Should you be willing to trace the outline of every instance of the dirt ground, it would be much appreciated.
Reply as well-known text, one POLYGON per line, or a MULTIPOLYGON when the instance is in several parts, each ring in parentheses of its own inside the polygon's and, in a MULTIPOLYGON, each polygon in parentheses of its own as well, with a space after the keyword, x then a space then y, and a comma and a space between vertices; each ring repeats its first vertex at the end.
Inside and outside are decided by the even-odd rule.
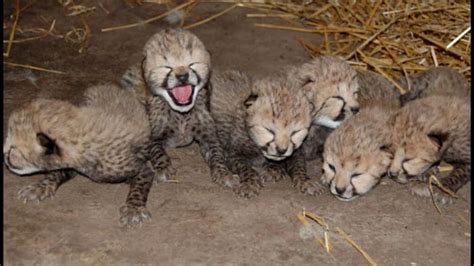
MULTIPOLYGON (((126 184, 98 184, 81 177, 71 180, 59 189, 55 198, 39 203, 23 204, 17 197, 17 191, 24 186, 37 180, 39 176, 17 177, 4 168, 4 265, 271 265, 365 265, 366 261, 360 253, 334 233, 328 234, 334 249, 329 256, 313 238, 305 239, 300 236, 301 224, 295 215, 304 208, 326 218, 332 229, 338 226, 346 232, 380 265, 468 265, 470 261, 470 184, 460 191, 461 199, 452 205, 442 207, 439 215, 431 202, 414 198, 403 186, 386 179, 371 193, 352 202, 340 202, 327 192, 318 196, 301 195, 285 180, 278 183, 267 184, 259 197, 249 200, 241 199, 211 182, 208 169, 198 153, 197 145, 170 151, 180 183, 163 183, 153 186, 149 196, 148 209, 152 214, 152 220, 135 229, 120 228, 118 224, 119 210, 129 190, 126 184)), ((13 109, 38 97, 53 97, 79 102, 82 91, 90 85, 117 80, 127 67, 140 58, 142 46, 149 36, 165 27, 166 22, 157 22, 126 30, 101 33, 101 28, 131 23, 160 14, 164 9, 151 4, 144 7, 128 8, 124 1, 102 1, 110 15, 99 8, 85 17, 92 32, 89 49, 82 55, 77 52, 79 46, 51 37, 13 45, 11 56, 6 61, 40 66, 66 72, 67 76, 8 67, 4 71, 4 129, 7 118, 13 109)), ((314 35, 256 28, 252 25, 260 19, 245 18, 245 14, 254 11, 238 8, 217 20, 192 29, 211 51, 213 66, 220 69, 240 69, 256 75, 269 74, 280 66, 302 62, 310 58, 296 38, 319 41, 314 35)), ((55 18, 58 31, 63 33, 81 24, 77 17, 66 17, 56 1, 37 1, 20 15, 22 28, 47 27, 55 18)), ((193 11, 194 19, 203 18, 224 9, 226 5, 212 4, 199 4, 193 11)), ((308 172, 319 178, 319 161, 308 162, 308 172)), ((4 1, 4 18, 12 12, 13 1, 4 1)))

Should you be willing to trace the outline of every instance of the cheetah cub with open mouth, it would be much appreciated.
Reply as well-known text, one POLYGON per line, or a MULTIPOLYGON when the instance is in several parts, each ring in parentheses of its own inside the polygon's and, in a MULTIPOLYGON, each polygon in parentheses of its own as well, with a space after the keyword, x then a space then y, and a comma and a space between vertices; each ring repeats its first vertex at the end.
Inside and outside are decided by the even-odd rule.
POLYGON ((210 167, 212 180, 224 187, 235 189, 240 185, 239 177, 232 174, 224 164, 223 150, 218 141, 215 123, 209 112, 209 93, 208 83, 211 65, 210 55, 201 40, 189 31, 178 29, 166 29, 152 36, 146 43, 143 50, 143 63, 130 67, 123 76, 121 82, 125 89, 133 91, 139 99, 145 103, 152 130, 151 137, 154 144, 152 151, 152 165, 158 170, 169 169, 162 179, 167 179, 174 172, 169 159, 164 149, 187 146, 196 141, 200 146, 202 155, 210 167))
POLYGON ((311 113, 313 107, 301 91, 297 89, 299 83, 274 77, 270 77, 253 81, 242 72, 234 71, 227 71, 213 76, 211 80, 213 91, 211 98, 211 112, 217 124, 219 138, 226 152, 226 162, 232 171, 240 176, 242 180, 242 187, 237 191, 240 196, 251 197, 257 195, 262 187, 262 181, 279 180, 288 175, 296 188, 306 194, 318 194, 321 188, 316 180, 310 179, 306 174, 304 155, 300 147, 308 133, 311 122, 311 113))
POLYGON ((155 171, 147 165, 150 128, 144 107, 128 92, 114 85, 103 85, 89 88, 85 93, 86 101, 82 106, 76 106, 64 101, 48 99, 39 99, 12 114, 9 119, 7 136, 4 145, 4 160, 9 170, 18 175, 28 175, 38 173, 46 173, 41 181, 25 187, 19 191, 19 198, 24 201, 41 201, 54 195, 59 186, 77 175, 83 175, 96 182, 118 183, 123 181, 130 183, 130 190, 124 206, 120 209, 121 215, 120 221, 122 225, 136 225, 151 217, 145 207, 155 171))

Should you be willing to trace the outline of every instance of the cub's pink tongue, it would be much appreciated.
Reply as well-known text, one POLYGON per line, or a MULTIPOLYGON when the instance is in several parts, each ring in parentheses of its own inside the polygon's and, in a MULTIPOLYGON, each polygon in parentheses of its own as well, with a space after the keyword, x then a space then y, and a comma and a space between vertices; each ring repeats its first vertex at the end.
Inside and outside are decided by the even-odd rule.
POLYGON ((171 92, 176 100, 180 103, 183 104, 185 104, 189 102, 192 95, 192 86, 190 85, 186 85, 182 86, 178 86, 173 88, 171 92))

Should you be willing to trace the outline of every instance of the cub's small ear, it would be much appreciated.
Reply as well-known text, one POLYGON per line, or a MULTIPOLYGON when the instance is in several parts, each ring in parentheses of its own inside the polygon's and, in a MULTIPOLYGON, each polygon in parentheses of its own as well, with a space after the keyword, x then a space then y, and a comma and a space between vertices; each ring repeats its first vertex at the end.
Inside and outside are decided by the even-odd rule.
POLYGON ((449 135, 448 133, 438 132, 432 132, 428 134, 428 136, 432 142, 440 148, 443 146, 444 142, 448 139, 449 135))
POLYGON ((54 140, 53 140, 48 136, 45 134, 41 132, 39 133, 37 133, 37 140, 40 145, 45 149, 44 154, 46 155, 59 154, 59 149, 54 140))
POLYGON ((392 153, 392 145, 390 144, 385 144, 379 147, 380 150, 385 152, 392 153))
POLYGON ((252 93, 244 102, 245 107, 247 107, 247 108, 254 104, 258 97, 258 95, 252 93))

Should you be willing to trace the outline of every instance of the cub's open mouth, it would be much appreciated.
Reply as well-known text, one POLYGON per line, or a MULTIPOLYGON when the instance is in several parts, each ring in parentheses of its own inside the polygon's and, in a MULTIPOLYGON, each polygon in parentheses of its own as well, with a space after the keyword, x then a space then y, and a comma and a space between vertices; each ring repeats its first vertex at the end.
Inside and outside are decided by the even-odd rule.
POLYGON ((172 99, 176 105, 182 106, 186 105, 191 104, 194 91, 194 86, 189 84, 181 84, 167 91, 169 95, 172 99))

